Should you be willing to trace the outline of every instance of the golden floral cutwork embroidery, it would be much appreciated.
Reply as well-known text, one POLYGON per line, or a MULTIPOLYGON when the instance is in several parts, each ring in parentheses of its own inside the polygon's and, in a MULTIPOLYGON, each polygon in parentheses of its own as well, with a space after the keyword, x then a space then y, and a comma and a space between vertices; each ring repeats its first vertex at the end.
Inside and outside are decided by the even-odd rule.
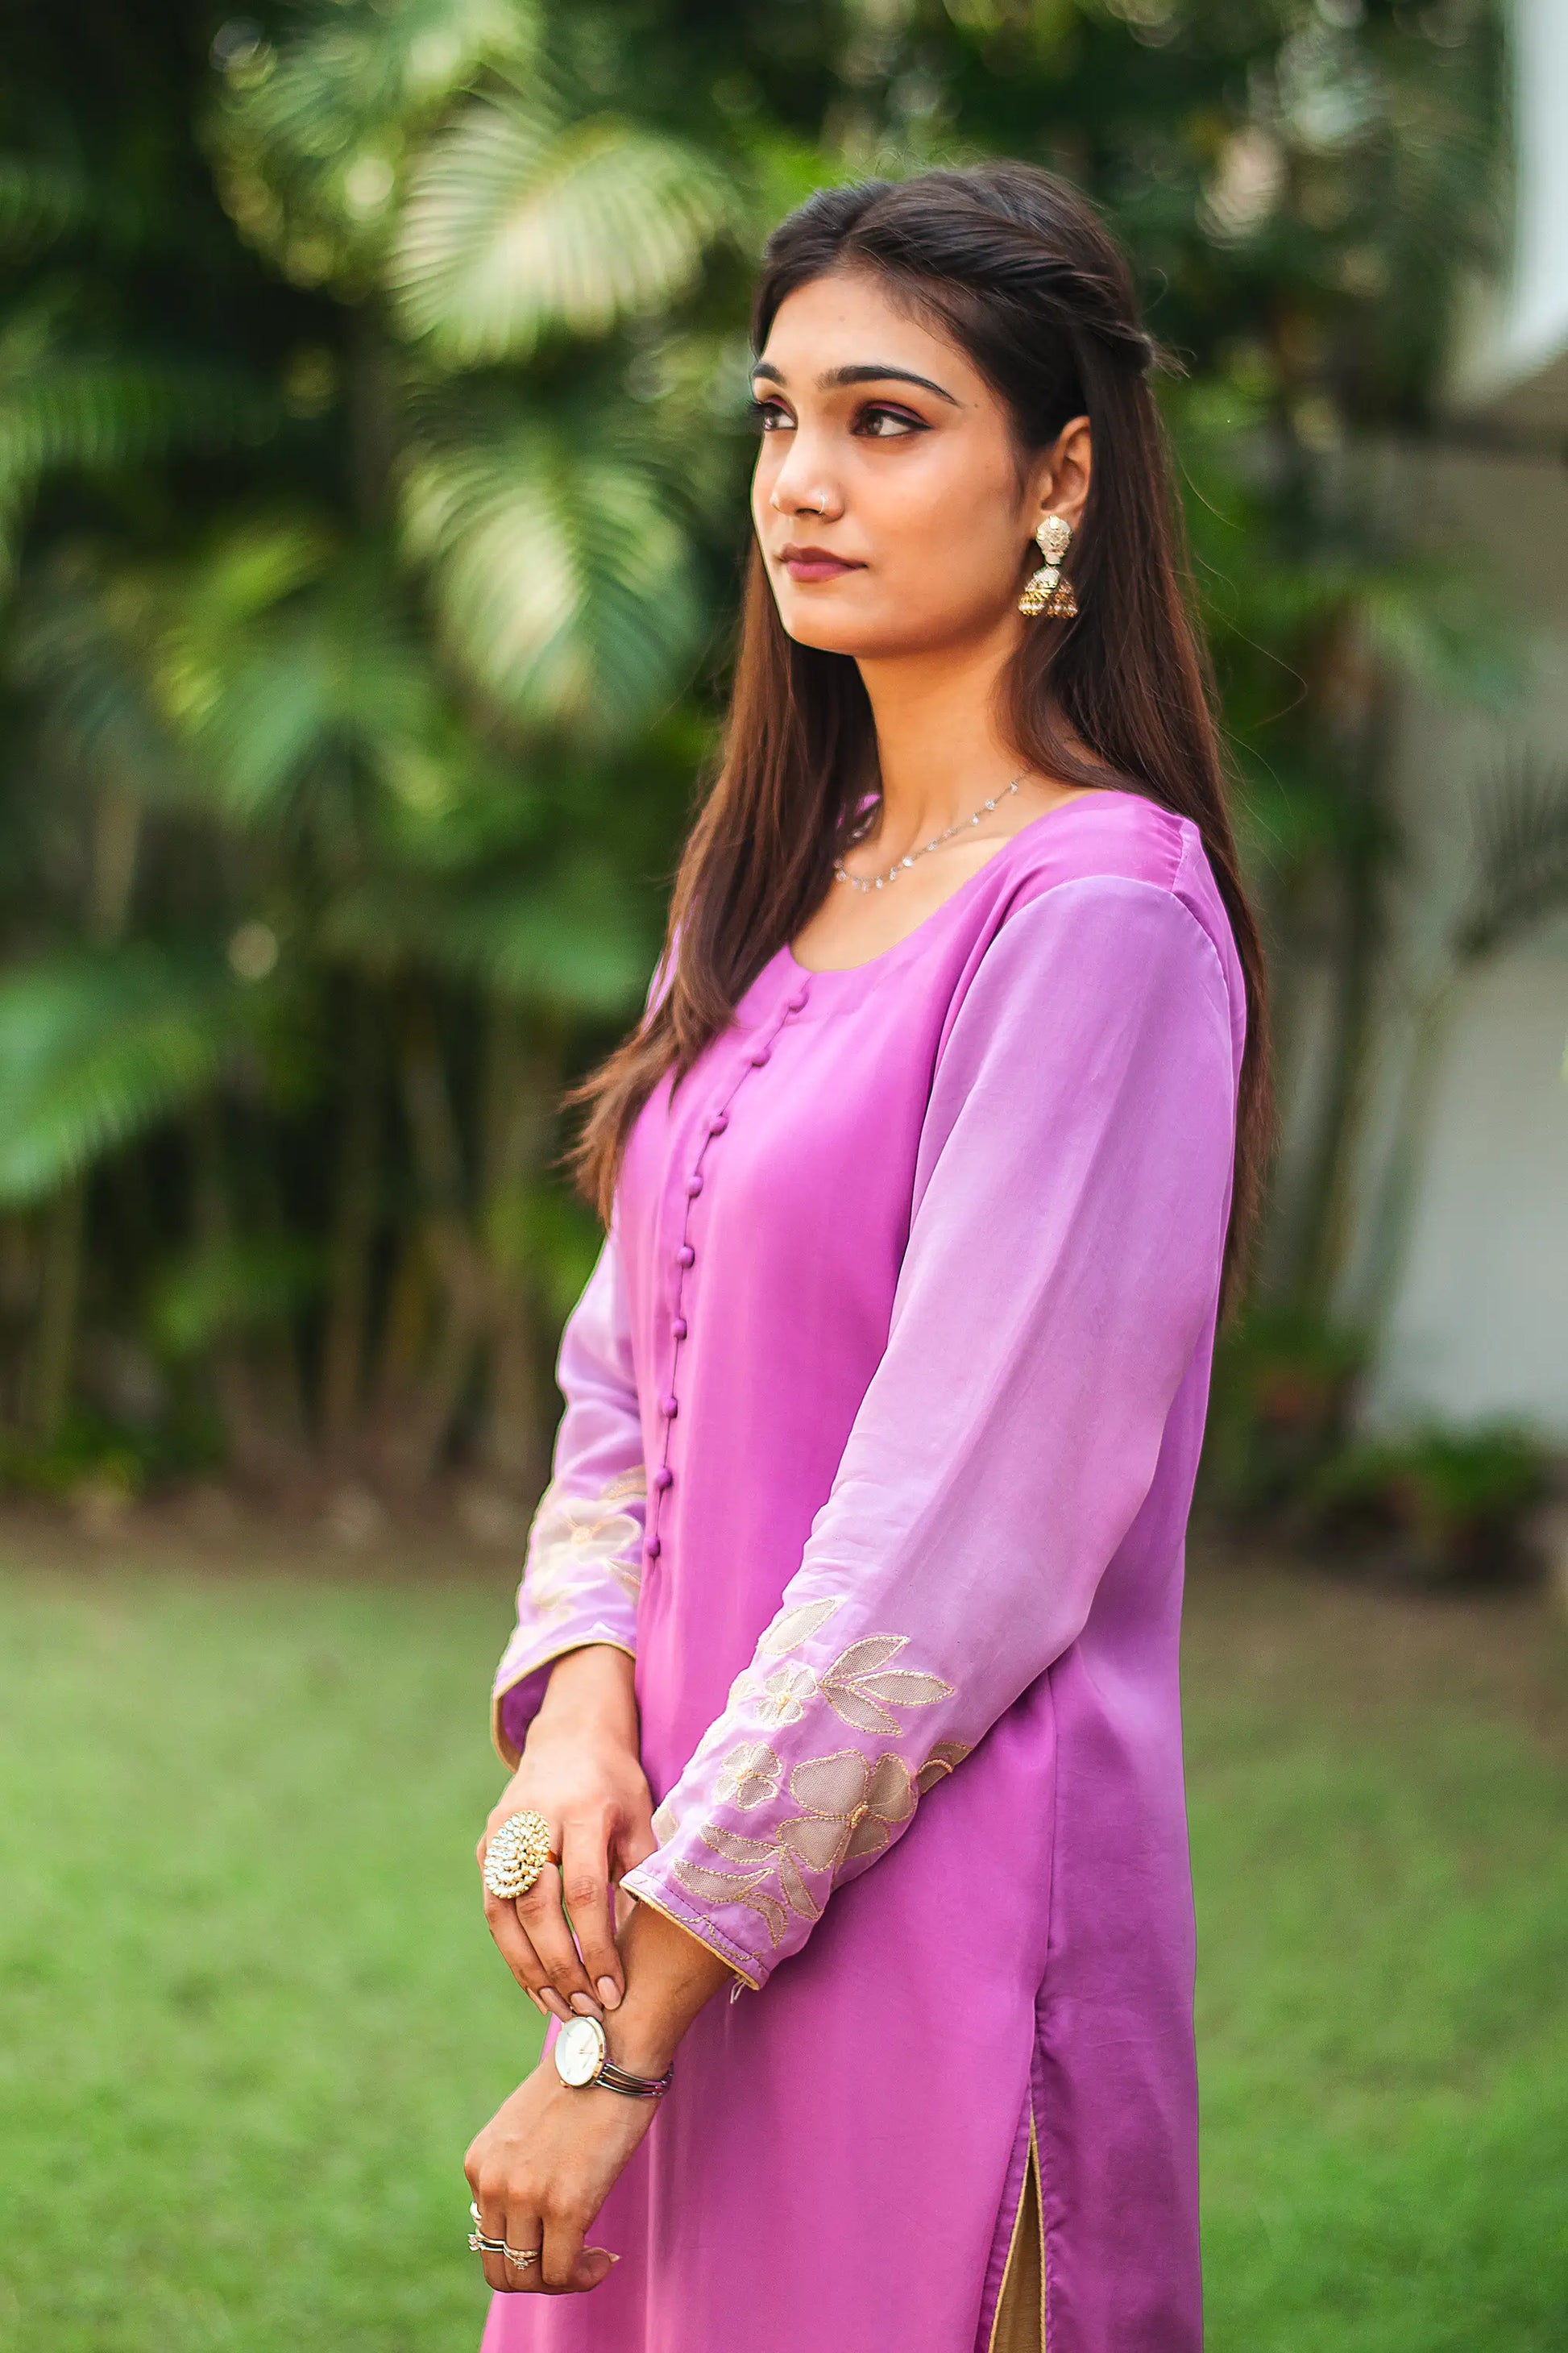
POLYGON ((953 1687, 936 1675, 889 1667, 888 1663, 907 1647, 908 1638, 900 1635, 874 1635, 849 1645, 820 1677, 821 1694, 844 1720, 861 1731, 897 1736, 902 1728, 893 1708, 924 1706, 953 1694, 953 1687))
POLYGON ((731 1686, 727 1704, 731 1709, 744 1705, 763 1722, 776 1724, 800 1721, 807 1704, 819 1688, 816 1674, 809 1665, 799 1662, 787 1663, 764 1678, 754 1666, 744 1669, 731 1686))
MULTIPOLYGON (((965 1743, 935 1744, 916 1774, 890 1749, 871 1757, 851 1747, 804 1759, 789 1772, 788 1793, 800 1809, 759 1838, 711 1820, 700 1825, 700 1837, 729 1868, 677 1858, 671 1867, 681 1886, 708 1904, 739 1905, 763 1918, 773 1946, 782 1942, 791 1914, 812 1922, 821 1916, 828 1890, 852 1862, 882 1850, 914 1812, 919 1799, 970 1752, 965 1743)), ((763 1632, 753 1661, 731 1684, 729 1708, 771 1725, 799 1722, 814 1701, 822 1700, 856 1730, 900 1737, 905 1729, 894 1709, 925 1707, 952 1694, 954 1687, 934 1674, 892 1665, 910 1640, 903 1635, 876 1634, 852 1641, 823 1670, 792 1660, 766 1673, 757 1661, 778 1656, 805 1642, 842 1606, 842 1598, 826 1598, 784 1612, 763 1632)), ((749 1812, 779 1798, 784 1767, 776 1749, 762 1741, 737 1745, 724 1756, 713 1791, 716 1802, 749 1812)))
POLYGON ((640 1594, 643 1529, 639 1519, 619 1506, 647 1494, 646 1471, 640 1466, 616 1475, 595 1497, 571 1493, 553 1482, 542 1499, 532 1525, 522 1583, 522 1599, 537 1619, 546 1620, 568 1618, 600 1588, 606 1573, 634 1601, 640 1594))
POLYGON ((768 1656, 779 1655, 799 1646, 842 1606, 842 1598, 830 1598, 798 1606, 778 1616, 763 1633, 756 1646, 759 1653, 768 1656))
POLYGON ((774 1751, 764 1743, 742 1744, 727 1753, 715 1787, 718 1799, 749 1810, 776 1797, 783 1770, 782 1762, 774 1751))
MULTIPOLYGON (((903 1728, 894 1709, 930 1705, 952 1694, 953 1687, 938 1676, 890 1664, 909 1644, 905 1635, 879 1634, 860 1639, 846 1647, 828 1667, 819 1672, 804 1662, 791 1662, 766 1674, 754 1660, 734 1678, 726 1704, 773 1725, 801 1721, 809 1702, 820 1694, 844 1721, 865 1733, 898 1736, 903 1728)), ((804 1642, 843 1604, 839 1599, 827 1599, 790 1610, 766 1630, 757 1643, 757 1658, 775 1656, 804 1642)))
POLYGON ((679 1863, 675 1868, 683 1884, 707 1900, 741 1903, 761 1914, 775 1946, 782 1939, 789 1911, 811 1922, 821 1916, 827 1889, 812 1887, 811 1878, 833 1882, 850 1862, 885 1848, 897 1826, 910 1819, 917 1802, 917 1787, 902 1759, 888 1751, 870 1760, 859 1750, 845 1750, 803 1761, 790 1773, 789 1793, 805 1810, 784 1820, 768 1839, 753 1838, 710 1820, 700 1831, 709 1847, 738 1870, 679 1863))

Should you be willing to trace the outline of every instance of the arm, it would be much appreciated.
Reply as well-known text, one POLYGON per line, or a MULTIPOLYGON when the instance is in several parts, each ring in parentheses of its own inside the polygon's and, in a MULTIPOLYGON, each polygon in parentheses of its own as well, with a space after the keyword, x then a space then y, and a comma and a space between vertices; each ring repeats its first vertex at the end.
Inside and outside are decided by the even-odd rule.
POLYGON ((914 1212, 885 1352, 851 1431, 837 1476, 774 1619, 656 1820, 663 1842, 622 1884, 699 1936, 756 1986, 804 1943, 837 1886, 865 1870, 902 1834, 917 1807, 1082 1629, 1100 1577, 1148 1493, 1172 1401, 1215 1303, 1230 1194, 1236 1086, 1228 998, 1215 948, 1181 902, 1150 883, 1094 877, 1054 887, 1008 918, 972 983, 939 1059, 917 1172, 914 1212))
POLYGON ((611 1911, 610 1883, 651 1848, 650 1797, 641 1767, 633 1677, 646 1492, 642 1441, 618 1251, 611 1237, 562 1336, 557 1373, 565 1401, 549 1484, 531 1528, 515 1629, 496 1677, 492 1704, 495 1743, 514 1774, 489 1819, 478 1852, 481 1868, 489 1838, 506 1816, 529 1808, 544 1815, 562 1861, 513 1904, 485 1894, 486 1919, 513 1974, 541 2007, 564 2018, 570 2003, 597 2012, 618 2002, 624 1981, 611 1911))
POLYGON ((554 1661, 584 1644, 608 1644, 634 1661, 647 1489, 641 1431, 617 1246, 607 1237, 586 1286, 564 1329, 556 1368, 566 1408, 556 1438, 551 1480, 532 1519, 517 1599, 517 1622, 497 1672, 492 1694, 492 1734, 499 1752, 509 1766, 517 1766, 531 1722, 542 1706, 554 1661))

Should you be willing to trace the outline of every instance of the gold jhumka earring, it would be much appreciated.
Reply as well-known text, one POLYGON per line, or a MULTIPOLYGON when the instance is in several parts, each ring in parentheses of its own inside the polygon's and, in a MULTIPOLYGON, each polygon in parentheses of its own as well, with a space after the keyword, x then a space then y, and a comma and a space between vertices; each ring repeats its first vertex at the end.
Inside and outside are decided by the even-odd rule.
POLYGON ((1063 578, 1060 565, 1074 533, 1063 517, 1048 512, 1038 526, 1034 535, 1047 561, 1032 575, 1018 600, 1018 610, 1026 616, 1069 618, 1077 615, 1079 609, 1071 583, 1063 578))

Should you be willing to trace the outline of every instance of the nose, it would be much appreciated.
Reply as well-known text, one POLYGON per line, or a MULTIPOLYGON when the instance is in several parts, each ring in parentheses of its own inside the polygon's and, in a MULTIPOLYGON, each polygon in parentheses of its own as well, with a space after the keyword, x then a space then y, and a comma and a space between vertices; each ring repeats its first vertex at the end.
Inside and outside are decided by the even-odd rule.
POLYGON ((841 500, 821 462, 821 453, 815 448, 806 432, 798 426, 790 437, 769 494, 769 503, 778 512, 788 515, 809 513, 817 516, 836 515, 841 512, 841 500))

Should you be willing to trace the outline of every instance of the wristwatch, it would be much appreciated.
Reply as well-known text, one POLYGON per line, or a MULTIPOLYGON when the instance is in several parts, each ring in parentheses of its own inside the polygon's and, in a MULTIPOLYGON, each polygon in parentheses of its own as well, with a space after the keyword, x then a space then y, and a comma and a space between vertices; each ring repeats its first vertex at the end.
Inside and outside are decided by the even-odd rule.
POLYGON ((616 2065, 608 2057, 606 2038, 603 2025, 592 2016, 579 2015, 562 2024, 553 2045, 554 2065, 563 2083, 576 2089, 600 2085, 635 2097, 658 2098, 669 2088, 673 2076, 672 2067, 656 2080, 639 2076, 616 2065))

